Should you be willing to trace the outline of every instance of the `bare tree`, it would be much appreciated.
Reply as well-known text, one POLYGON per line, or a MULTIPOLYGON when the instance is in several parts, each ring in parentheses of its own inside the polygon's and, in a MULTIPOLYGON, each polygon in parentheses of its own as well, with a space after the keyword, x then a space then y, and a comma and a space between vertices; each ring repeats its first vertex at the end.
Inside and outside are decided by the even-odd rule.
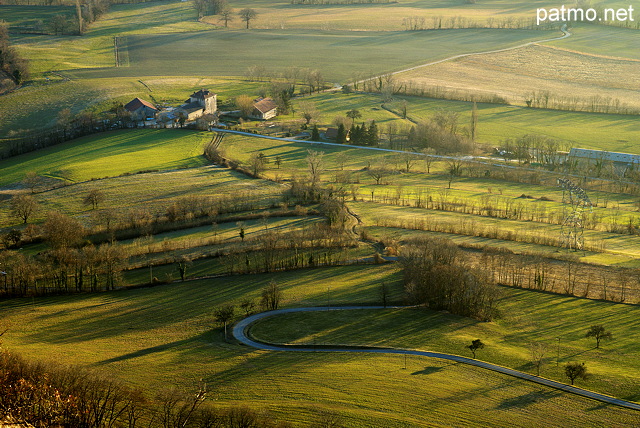
POLYGON ((592 325, 584 336, 588 338, 593 337, 596 339, 596 348, 599 348, 600 342, 603 339, 609 340, 613 338, 612 333, 608 331, 601 325, 592 325))
POLYGON ((235 103, 236 107, 240 110, 242 117, 247 118, 252 114, 254 107, 254 102, 252 98, 247 95, 240 95, 235 99, 235 103))
POLYGON ((282 292, 276 282, 272 280, 263 290, 261 300, 261 306, 266 310, 276 310, 279 306, 282 299, 282 292))
POLYGON ((35 189, 42 183, 42 177, 41 177, 34 171, 28 171, 25 175, 24 179, 23 179, 22 183, 31 190, 31 193, 35 193, 35 189))
POLYGON ((217 321, 224 325, 224 329, 225 339, 226 341, 228 339, 227 332, 227 324, 232 320, 235 315, 235 307, 232 305, 226 305, 219 307, 214 311, 214 315, 217 321))
POLYGON ((324 158, 324 152, 313 151, 309 149, 307 150, 308 154, 306 159, 307 161, 308 169, 312 184, 312 185, 316 185, 321 180, 321 174, 325 171, 323 156, 324 158))
POLYGON ((100 203, 104 202, 105 198, 104 194, 101 190, 97 189, 92 189, 83 199, 83 205, 91 205, 93 210, 97 208, 100 203))
POLYGON ((56 211, 48 212, 43 228, 44 235, 48 242, 55 248, 68 248, 77 245, 81 241, 85 234, 85 230, 78 220, 56 211))
POLYGON ((229 5, 225 5, 220 12, 218 20, 225 23, 224 24, 225 28, 229 27, 228 26, 228 23, 233 20, 234 16, 234 12, 233 11, 230 7, 229 5))
POLYGON ((308 100, 304 100, 299 103, 299 107, 298 109, 301 113, 306 122, 306 125, 309 125, 311 121, 315 121, 319 117, 319 113, 314 103, 308 100))
POLYGON ((544 357, 548 350, 548 348, 546 344, 539 342, 535 342, 530 345, 530 350, 532 361, 537 371, 537 376, 541 376, 540 375, 541 368, 544 363, 544 357))
POLYGON ((238 14, 241 20, 245 22, 246 24, 246 29, 249 29, 250 22, 257 17, 257 13, 254 9, 250 8, 246 8, 241 10, 238 14))
POLYGON ((435 159, 434 155, 436 151, 432 148, 426 148, 421 152, 425 155, 424 157, 425 165, 427 169, 427 173, 430 173, 430 168, 435 159))
POLYGON ((30 195, 19 194, 13 197, 10 202, 10 212, 12 216, 21 219, 25 225, 28 221, 28 220, 37 209, 38 207, 38 203, 34 197, 30 195))

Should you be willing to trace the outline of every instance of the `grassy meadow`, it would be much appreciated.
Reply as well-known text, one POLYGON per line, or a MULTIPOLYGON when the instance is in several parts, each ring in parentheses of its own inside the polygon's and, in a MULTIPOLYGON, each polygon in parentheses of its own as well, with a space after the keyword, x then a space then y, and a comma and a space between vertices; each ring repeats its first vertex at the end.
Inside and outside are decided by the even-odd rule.
POLYGON ((26 171, 33 171, 42 176, 54 178, 65 178, 73 182, 81 181, 149 170, 162 170, 201 166, 207 163, 202 155, 204 144, 210 140, 212 134, 181 130, 134 130, 132 131, 113 131, 86 137, 4 160, 0 164, 3 174, 0 184, 5 185, 23 180, 26 171))
MULTIPOLYGON (((12 329, 4 338, 4 346, 41 359, 53 358, 88 367, 156 392, 170 385, 192 391, 200 378, 209 384, 211 403, 223 407, 239 403, 268 412, 297 426, 308 426, 319 410, 337 413, 349 427, 383 426, 388 427, 424 426, 427 416, 432 426, 471 425, 513 426, 543 423, 548 426, 587 425, 628 426, 638 423, 638 412, 617 408, 483 370, 435 360, 411 357, 404 363, 403 357, 316 353, 304 354, 255 351, 223 340, 222 329, 214 323, 212 308, 226 302, 238 303, 245 297, 257 299, 261 288, 274 279, 284 290, 285 306, 324 305, 328 295, 333 304, 378 304, 378 288, 382 281, 392 286, 394 299, 399 299, 399 275, 386 267, 345 267, 276 274, 235 277, 234 281, 222 278, 96 295, 46 298, 34 305, 29 299, 0 302, 3 317, 12 329)), ((561 304, 568 309, 593 310, 593 315, 584 315, 587 324, 592 316, 610 311, 611 330, 621 336, 631 324, 632 312, 607 309, 606 304, 592 303, 591 309, 568 300, 552 301, 546 296, 515 291, 505 301, 514 315, 517 332, 510 336, 501 322, 480 324, 440 313, 388 311, 349 321, 366 342, 400 343, 404 346, 425 347, 433 331, 449 333, 442 343, 455 336, 447 348, 481 333, 489 346, 483 350, 486 356, 507 353, 512 360, 526 364, 526 349, 521 349, 538 328, 545 328, 545 339, 562 333, 562 358, 569 358, 573 349, 579 349, 583 356, 630 352, 631 340, 607 342, 597 353, 589 341, 572 336, 582 332, 578 320, 554 331, 551 319, 536 327, 527 317, 515 315, 517 310, 547 310, 561 304), (390 326, 399 321, 407 322, 405 328, 397 329, 390 326), (364 321, 375 323, 376 332, 364 321), (391 327, 395 334, 385 334, 391 327)), ((339 325, 334 333, 324 332, 325 321, 309 319, 310 326, 319 327, 318 339, 329 341, 346 330, 339 325)), ((587 359, 594 376, 588 387, 600 384, 603 373, 587 359)), ((618 369, 609 375, 624 389, 630 384, 619 380, 618 369)), ((283 332, 291 331, 290 325, 282 322, 283 332)))
POLYGON ((269 318, 253 326, 250 333, 257 339, 274 343, 364 345, 417 349, 472 356, 466 347, 474 338, 481 338, 487 347, 478 351, 478 359, 536 374, 536 370, 531 361, 530 348, 532 343, 540 342, 547 346, 546 363, 541 370, 541 376, 566 381, 562 366, 571 361, 585 362, 592 374, 592 379, 577 383, 586 388, 634 401, 640 399, 636 386, 640 378, 640 368, 636 362, 636 348, 634 334, 638 307, 634 305, 607 303, 507 288, 502 288, 503 297, 498 303, 503 318, 489 324, 461 317, 420 309, 396 309, 384 311, 366 310, 338 312, 295 313, 269 318), (589 325, 601 324, 613 332, 614 340, 601 342, 601 349, 595 349, 595 340, 584 337, 589 325), (560 367, 556 366, 559 346, 560 367))

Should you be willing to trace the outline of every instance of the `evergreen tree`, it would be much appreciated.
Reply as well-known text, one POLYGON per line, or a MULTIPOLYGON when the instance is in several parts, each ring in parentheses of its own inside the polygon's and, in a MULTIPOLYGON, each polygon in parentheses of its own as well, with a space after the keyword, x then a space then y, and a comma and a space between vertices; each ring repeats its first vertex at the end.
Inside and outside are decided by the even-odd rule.
POLYGON ((344 124, 340 123, 337 130, 336 142, 340 144, 345 144, 346 142, 346 133, 345 129, 344 124))
POLYGON ((311 140, 315 141, 319 141, 320 140, 320 136, 319 131, 317 127, 318 126, 314 124, 312 131, 311 138, 311 140))
POLYGON ((373 119, 366 134, 366 144, 370 146, 376 146, 378 145, 379 137, 379 133, 378 128, 374 120, 373 119))
POLYGON ((351 137, 350 142, 352 144, 357 144, 356 140, 357 136, 357 131, 356 126, 352 123, 351 127, 350 128, 350 133, 351 137))

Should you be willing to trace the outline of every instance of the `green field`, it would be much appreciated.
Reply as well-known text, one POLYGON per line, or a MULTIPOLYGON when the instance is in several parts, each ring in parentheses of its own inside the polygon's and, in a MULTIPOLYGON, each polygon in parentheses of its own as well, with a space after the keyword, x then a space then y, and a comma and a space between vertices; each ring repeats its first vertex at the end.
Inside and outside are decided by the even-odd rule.
POLYGON ((637 363, 634 338, 630 333, 634 329, 639 307, 632 305, 594 302, 590 300, 557 296, 527 291, 504 288, 501 292, 505 295, 498 305, 504 317, 489 324, 469 319, 421 309, 400 309, 384 311, 364 310, 329 313, 322 312, 289 314, 266 319, 255 325, 251 330, 252 335, 259 340, 278 343, 364 345, 418 349, 470 356, 470 352, 464 347, 476 338, 481 338, 487 347, 478 352, 478 358, 504 366, 535 373, 530 354, 530 343, 541 342, 547 345, 546 366, 541 371, 542 376, 564 381, 564 375, 561 366, 571 361, 586 362, 593 376, 583 387, 634 401, 640 400, 640 394, 635 387, 640 379, 640 367, 637 363), (586 330, 594 324, 601 324, 613 332, 615 340, 601 343, 601 349, 595 349, 595 341, 584 337, 586 330), (560 368, 556 366, 558 343, 560 348, 560 368))
MULTIPOLYGON (((35 305, 26 300, 0 302, 3 318, 13 327, 3 338, 6 347, 31 355, 74 363, 113 375, 132 384, 159 391, 170 385, 191 390, 200 378, 210 385, 210 401, 221 407, 242 403, 256 409, 267 409, 279 419, 291 421, 296 426, 308 426, 318 409, 336 412, 352 427, 382 426, 389 427, 424 426, 426 416, 432 426, 473 425, 510 426, 530 426, 542 423, 546 426, 563 426, 579 424, 586 426, 629 426, 639 423, 637 412, 616 408, 497 374, 461 365, 419 358, 408 358, 406 370, 402 357, 313 353, 305 355, 256 351, 222 341, 221 329, 213 321, 212 308, 225 302, 239 303, 243 296, 257 298, 261 287, 273 278, 284 288, 286 306, 323 305, 328 292, 333 303, 377 303, 379 282, 392 283, 397 294, 398 276, 386 267, 346 267, 267 275, 237 277, 231 282, 226 279, 216 279, 90 296, 45 298, 35 305)), ((481 324, 447 315, 426 312, 407 320, 407 325, 387 338, 385 333, 404 312, 392 312, 363 319, 376 323, 377 331, 354 320, 364 340, 422 346, 429 341, 448 341, 429 336, 429 331, 448 332, 462 340, 480 333, 488 341, 485 357, 509 351, 509 358, 526 363, 525 341, 542 327, 546 338, 562 333, 562 357, 567 359, 574 348, 590 355, 624 354, 630 360, 632 341, 623 339, 605 343, 602 352, 593 351, 588 340, 573 336, 581 332, 579 320, 554 329, 552 319, 539 327, 523 316, 515 316, 510 322, 528 333, 521 337, 510 336, 502 322, 481 324)), ((506 302, 514 312, 525 307, 544 311, 560 305, 572 310, 593 311, 583 322, 588 323, 595 314, 611 313, 607 319, 616 335, 622 336, 632 325, 632 312, 599 303, 583 306, 573 300, 515 291, 506 302)), ((603 373, 588 359, 595 378, 583 386, 592 387, 600 385, 603 373)), ((628 389, 629 382, 620 381, 617 385, 628 389)), ((609 379, 619 380, 617 368, 609 379)))
POLYGON ((3 173, 0 184, 5 185, 22 180, 26 171, 33 171, 42 176, 56 178, 61 178, 61 170, 68 179, 75 182, 149 170, 162 170, 201 166, 207 163, 202 154, 204 145, 210 138, 210 134, 179 130, 135 130, 133 131, 114 131, 83 138, 5 160, 0 163, 3 173))

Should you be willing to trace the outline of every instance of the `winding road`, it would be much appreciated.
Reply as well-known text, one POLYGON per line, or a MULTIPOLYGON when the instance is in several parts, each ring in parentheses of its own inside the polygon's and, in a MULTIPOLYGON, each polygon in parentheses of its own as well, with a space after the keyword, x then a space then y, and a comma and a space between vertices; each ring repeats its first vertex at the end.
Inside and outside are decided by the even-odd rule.
MULTIPOLYGON (((435 352, 403 349, 360 346, 352 346, 348 347, 328 345, 309 347, 305 345, 277 345, 256 341, 249 337, 248 332, 251 325, 266 318, 290 313, 347 310, 355 310, 372 309, 381 310, 386 308, 379 306, 347 306, 345 307, 319 307, 283 309, 255 314, 244 319, 235 325, 233 329, 233 337, 243 344, 260 350, 292 352, 340 352, 363 353, 380 353, 389 354, 412 355, 441 359, 470 365, 490 370, 550 387, 556 389, 571 393, 602 402, 635 410, 640 410, 640 404, 605 395, 530 374, 478 360, 455 355, 435 352)), ((385 309, 400 309, 406 307, 388 307, 385 309)))

